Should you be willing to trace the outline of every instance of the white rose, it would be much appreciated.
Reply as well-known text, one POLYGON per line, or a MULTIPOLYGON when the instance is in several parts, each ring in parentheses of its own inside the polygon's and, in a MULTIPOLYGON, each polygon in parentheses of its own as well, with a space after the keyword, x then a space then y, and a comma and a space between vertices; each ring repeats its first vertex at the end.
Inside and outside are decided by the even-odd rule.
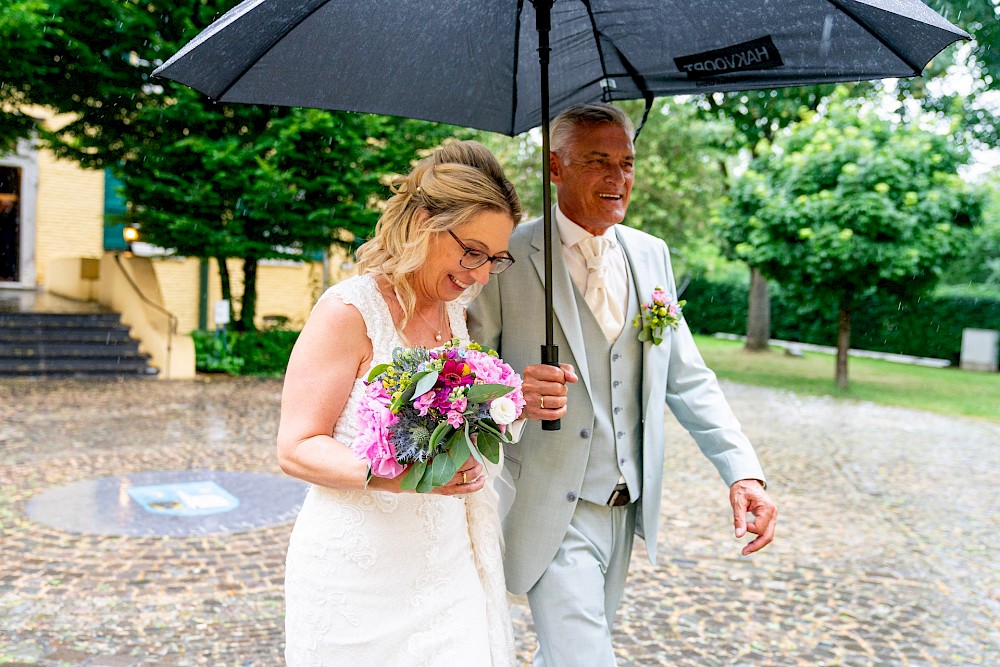
POLYGON ((514 401, 506 396, 495 398, 491 403, 489 412, 492 419, 499 425, 507 425, 513 422, 516 418, 516 407, 514 401))

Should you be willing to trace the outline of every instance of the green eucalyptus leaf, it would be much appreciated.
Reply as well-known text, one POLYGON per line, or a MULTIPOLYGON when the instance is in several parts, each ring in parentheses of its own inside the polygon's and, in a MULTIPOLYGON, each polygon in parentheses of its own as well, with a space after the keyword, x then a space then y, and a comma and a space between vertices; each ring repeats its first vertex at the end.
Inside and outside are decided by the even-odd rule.
POLYGON ((425 471, 426 463, 422 461, 412 464, 407 474, 402 481, 400 485, 402 489, 411 491, 416 489, 419 482, 425 471))
POLYGON ((435 428, 431 435, 429 443, 429 448, 431 451, 435 451, 439 443, 446 435, 448 430, 454 428, 446 422, 440 422, 435 428))
POLYGON ((422 475, 415 489, 418 493, 426 493, 434 489, 433 478, 433 470, 432 461, 426 465, 422 475))
POLYGON ((419 372, 413 376, 414 386, 413 398, 418 398, 433 388, 439 377, 439 373, 435 370, 419 372))
POLYGON ((479 432, 477 439, 477 444, 479 449, 483 456, 491 462, 495 464, 499 462, 500 446, 500 440, 492 433, 488 430, 484 429, 479 432))
POLYGON ((449 439, 448 446, 448 455, 454 464, 456 470, 468 459, 471 454, 469 444, 464 431, 456 430, 449 439))
POLYGON ((484 403, 505 395, 512 391, 514 388, 503 384, 482 384, 478 385, 473 385, 469 387, 466 397, 470 403, 484 403))
POLYGON ((470 433, 470 422, 466 421, 463 433, 467 446, 469 447, 470 453, 480 465, 484 463, 484 459, 470 433))
POLYGON ((442 454, 433 458, 431 468, 432 471, 431 478, 432 485, 436 487, 446 484, 455 474, 457 467, 452 462, 449 456, 442 454))
POLYGON ((389 368, 390 364, 379 364, 371 369, 367 377, 367 382, 371 382, 378 376, 382 374, 385 370, 389 368))

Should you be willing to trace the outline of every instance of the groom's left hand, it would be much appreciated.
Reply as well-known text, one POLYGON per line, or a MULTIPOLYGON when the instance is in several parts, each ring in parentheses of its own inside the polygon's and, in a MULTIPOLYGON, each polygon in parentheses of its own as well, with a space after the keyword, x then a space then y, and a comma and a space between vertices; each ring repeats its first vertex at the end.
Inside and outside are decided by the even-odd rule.
POLYGON ((777 507, 768 495, 760 481, 755 479, 746 479, 735 482, 730 488, 730 501, 734 514, 735 537, 740 539, 748 532, 758 535, 755 539, 742 548, 742 555, 748 555, 765 547, 773 540, 778 513, 777 507), (747 522, 747 513, 754 515, 752 521, 747 522))

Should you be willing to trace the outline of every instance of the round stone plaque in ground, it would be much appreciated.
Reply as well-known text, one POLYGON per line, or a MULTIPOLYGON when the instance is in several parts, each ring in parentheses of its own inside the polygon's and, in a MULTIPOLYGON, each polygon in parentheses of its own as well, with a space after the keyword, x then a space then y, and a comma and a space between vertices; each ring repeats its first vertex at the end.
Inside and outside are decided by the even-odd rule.
POLYGON ((51 489, 36 496, 28 502, 27 513, 35 521, 70 532, 112 535, 179 536, 243 531, 292 520, 300 509, 309 485, 301 481, 278 475, 200 470, 198 471, 148 472, 86 480, 51 489))

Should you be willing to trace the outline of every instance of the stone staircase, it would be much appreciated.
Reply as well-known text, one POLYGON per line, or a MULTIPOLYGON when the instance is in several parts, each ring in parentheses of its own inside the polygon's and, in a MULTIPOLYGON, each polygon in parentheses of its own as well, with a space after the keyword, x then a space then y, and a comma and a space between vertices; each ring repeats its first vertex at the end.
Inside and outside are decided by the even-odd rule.
POLYGON ((115 313, 98 313, 0 312, 0 377, 88 377, 120 378, 126 376, 155 377, 157 371, 149 366, 147 355, 138 352, 138 342, 130 337, 128 328, 121 323, 119 315, 115 313))

